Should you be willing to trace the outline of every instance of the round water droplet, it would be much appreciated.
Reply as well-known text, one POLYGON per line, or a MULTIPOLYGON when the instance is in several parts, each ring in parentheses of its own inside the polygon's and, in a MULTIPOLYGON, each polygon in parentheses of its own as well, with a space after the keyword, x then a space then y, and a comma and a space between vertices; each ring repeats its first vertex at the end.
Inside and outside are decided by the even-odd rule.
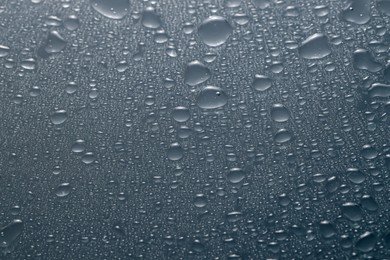
POLYGON ((94 162, 95 160, 95 155, 91 152, 87 152, 82 156, 81 161, 86 164, 90 164, 94 162))
POLYGON ((67 120, 67 112, 64 110, 58 110, 51 114, 50 118, 51 122, 55 125, 59 125, 63 123, 67 120))
POLYGON ((289 111, 284 105, 280 104, 274 104, 271 109, 270 115, 273 121, 274 120, 276 122, 284 122, 288 121, 290 117, 290 113, 289 111))
POLYGON ((207 86, 201 90, 197 98, 197 104, 200 108, 205 109, 213 109, 222 107, 227 104, 228 98, 227 94, 220 88, 219 87, 211 86, 207 86))
POLYGON ((71 191, 71 187, 69 183, 64 183, 60 184, 56 189, 55 192, 56 196, 60 197, 64 197, 68 195, 69 195, 70 191, 71 191))
POLYGON ((207 45, 211 47, 216 47, 221 45, 225 43, 231 34, 233 30, 232 26, 229 23, 224 17, 218 16, 211 16, 203 21, 201 25, 199 26, 198 31, 201 40, 207 45))
POLYGON ((152 7, 147 7, 143 12, 142 16, 142 20, 141 22, 144 27, 152 29, 156 29, 160 27, 161 25, 161 20, 159 14, 156 13, 154 8, 152 7))
POLYGON ((112 19, 121 19, 125 17, 129 10, 129 0, 90 0, 93 9, 105 17, 112 19))
POLYGON ((361 171, 355 168, 349 168, 348 170, 347 168, 348 179, 355 184, 360 184, 364 182, 366 177, 365 176, 361 171))
POLYGON ((378 151, 376 149, 369 145, 364 145, 361 151, 361 153, 362 157, 368 160, 371 160, 376 158, 378 154, 378 151))
POLYGON ((179 143, 174 143, 172 144, 171 144, 168 150, 167 155, 169 160, 176 161, 182 159, 184 155, 184 150, 180 145, 179 143))
POLYGON ((281 129, 277 131, 277 132, 274 136, 274 141, 277 143, 284 143, 290 141, 292 138, 292 133, 289 131, 285 129, 281 129))
POLYGON ((188 108, 182 106, 178 106, 173 109, 172 116, 175 121, 180 122, 186 122, 190 117, 190 113, 188 108))
POLYGON ((201 208, 205 207, 207 204, 207 199, 205 195, 203 194, 197 194, 194 200, 194 202, 193 202, 196 207, 201 208))
POLYGON ((239 183, 246 177, 246 173, 240 168, 232 168, 227 174, 227 178, 230 183, 235 184, 239 183))
POLYGON ((264 91, 268 89, 272 86, 272 81, 269 77, 262 75, 255 75, 252 86, 253 86, 254 89, 258 91, 264 91))
POLYGON ((78 87, 78 85, 74 82, 69 82, 66 87, 65 90, 66 93, 69 94, 73 94, 77 91, 78 87))
POLYGON ((195 86, 204 82, 210 78, 211 74, 210 70, 202 63, 199 61, 191 61, 187 66, 184 75, 184 80, 186 84, 191 86, 195 86))
POLYGON ((80 26, 80 22, 77 16, 73 15, 70 15, 64 22, 64 27, 70 31, 74 31, 75 30, 80 26))
POLYGON ((80 153, 84 151, 85 149, 85 141, 80 139, 78 140, 76 140, 76 141, 72 146, 71 148, 72 152, 76 153, 80 153))

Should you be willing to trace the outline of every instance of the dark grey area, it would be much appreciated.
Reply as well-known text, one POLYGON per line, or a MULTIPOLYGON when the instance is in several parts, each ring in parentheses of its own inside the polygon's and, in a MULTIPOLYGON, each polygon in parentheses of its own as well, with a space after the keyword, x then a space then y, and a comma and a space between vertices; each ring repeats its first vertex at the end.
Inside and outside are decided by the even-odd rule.
POLYGON ((2 0, 0 7, 0 259, 256 259, 390 259, 390 143, 390 56, 390 0, 325 1, 321 0, 137 0, 2 0))

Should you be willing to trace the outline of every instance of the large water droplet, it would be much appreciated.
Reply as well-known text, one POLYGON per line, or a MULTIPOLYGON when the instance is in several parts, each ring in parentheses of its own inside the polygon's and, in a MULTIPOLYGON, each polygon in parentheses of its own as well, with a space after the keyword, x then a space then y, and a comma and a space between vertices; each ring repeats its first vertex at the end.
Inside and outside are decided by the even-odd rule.
POLYGON ((213 109, 222 107, 227 104, 228 98, 227 94, 220 88, 219 87, 211 86, 207 86, 201 90, 197 98, 197 104, 200 108, 207 109, 213 109))
POLYGON ((64 183, 60 184, 56 189, 55 192, 56 196, 60 197, 64 197, 68 195, 70 193, 71 189, 71 187, 69 183, 64 183))
POLYGON ((191 86, 195 86, 204 82, 210 78, 211 74, 210 70, 202 63, 199 61, 193 61, 188 64, 187 65, 184 75, 184 79, 185 83, 191 86))
POLYGON ((336 235, 336 229, 334 225, 328 221, 321 221, 319 227, 319 231, 321 235, 325 238, 330 238, 336 235))
POLYGON ((159 15, 159 14, 156 13, 154 8, 152 7, 147 7, 143 12, 142 16, 142 20, 141 22, 144 27, 152 29, 156 29, 160 27, 161 25, 161 19, 159 15))
POLYGON ((87 152, 82 156, 81 161, 85 164, 90 164, 94 162, 95 160, 95 155, 91 152, 87 152))
POLYGON ((199 26, 198 31, 199 36, 202 41, 207 45, 211 47, 216 47, 221 45, 225 43, 231 34, 233 29, 229 22, 223 17, 219 16, 211 16, 203 21, 201 25, 199 26))
POLYGON ((58 110, 51 114, 50 118, 51 122, 55 125, 59 125, 63 123, 67 120, 67 112, 64 110, 58 110))
POLYGON ((262 75, 258 75, 258 74, 254 77, 252 85, 255 90, 260 91, 264 91, 268 89, 272 86, 272 81, 269 77, 262 75))
POLYGON ((285 129, 281 129, 277 131, 277 132, 274 136, 274 141, 277 143, 284 143, 290 141, 292 138, 292 133, 289 131, 285 129))
POLYGON ((319 59, 328 56, 331 52, 330 46, 329 45, 328 38, 324 35, 319 33, 315 33, 304 40, 299 48, 299 52, 300 56, 306 59, 319 59))
POLYGON ((10 52, 10 48, 9 47, 4 45, 0 45, 0 58, 8 56, 10 52))
POLYGON ((23 227, 24 225, 22 221, 18 219, 16 219, 11 222, 11 223, 4 227, 0 230, 0 246, 3 247, 7 247, 11 245, 23 231, 23 227))
POLYGON ((370 19, 370 2, 372 1, 362 0, 350 0, 350 4, 341 12, 341 18, 346 21, 360 25, 367 23, 370 19))
POLYGON ((168 150, 167 155, 168 159, 174 161, 176 161, 182 159, 184 155, 184 150, 180 145, 179 143, 175 143, 171 144, 168 150))
POLYGON ((51 54, 57 53, 61 51, 66 47, 67 41, 56 31, 50 31, 44 44, 38 51, 38 53, 41 57, 45 58, 49 56, 51 54))
POLYGON ((359 170, 355 168, 349 168, 348 170, 347 168, 348 179, 355 184, 360 184, 364 182, 365 180, 365 175, 359 170))
POLYGON ((194 200, 194 202, 193 202, 196 207, 201 208, 205 207, 207 204, 207 199, 205 195, 203 194, 197 194, 194 200))
POLYGON ((246 175, 245 171, 244 171, 240 168, 232 168, 227 174, 227 178, 230 183, 235 184, 239 183, 244 179, 246 175))
POLYGON ((128 13, 129 9, 129 0, 90 0, 90 2, 94 10, 106 17, 112 19, 121 19, 128 13))
POLYGON ((369 95, 370 97, 374 97, 385 98, 390 97, 390 85, 388 85, 380 83, 373 83, 370 88, 369 91, 369 95))
POLYGON ((76 153, 80 153, 84 151, 85 149, 85 141, 80 139, 78 140, 76 140, 76 141, 72 146, 71 148, 72 152, 76 153))
POLYGON ((349 202, 342 204, 341 210, 342 214, 348 219, 355 222, 359 221, 363 218, 362 211, 358 204, 350 202, 349 202))
POLYGON ((359 251, 367 253, 374 249, 375 245, 377 241, 377 237, 374 233, 366 231, 363 235, 361 235, 355 245, 356 249, 360 250, 359 251))
POLYGON ((175 107, 172 113, 172 116, 175 121, 180 122, 186 122, 190 117, 190 113, 188 108, 181 106, 177 107, 175 107))
POLYGON ((274 120, 276 122, 283 122, 288 121, 290 117, 290 113, 289 111, 284 105, 280 104, 274 104, 271 109, 270 115, 273 121, 274 120))
POLYGON ((375 60, 374 58, 367 50, 363 49, 359 49, 354 52, 353 57, 353 64, 356 69, 360 69, 367 70, 371 72, 376 72, 380 71, 382 67, 380 63, 375 60))

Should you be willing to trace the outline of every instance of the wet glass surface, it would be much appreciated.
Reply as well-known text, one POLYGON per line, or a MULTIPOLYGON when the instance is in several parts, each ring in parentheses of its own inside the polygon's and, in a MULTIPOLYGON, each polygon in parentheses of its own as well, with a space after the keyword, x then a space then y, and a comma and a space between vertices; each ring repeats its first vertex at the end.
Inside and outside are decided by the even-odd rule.
POLYGON ((339 259, 390 259, 389 189, 390 151, 390 60, 389 56, 390 0, 195 0, 2 0, 0 8, 0 259, 339 259))

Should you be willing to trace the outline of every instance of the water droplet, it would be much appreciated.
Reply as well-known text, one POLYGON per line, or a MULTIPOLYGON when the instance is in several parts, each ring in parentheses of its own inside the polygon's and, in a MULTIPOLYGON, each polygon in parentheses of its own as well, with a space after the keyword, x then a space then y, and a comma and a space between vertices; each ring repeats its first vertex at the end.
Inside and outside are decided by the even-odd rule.
POLYGON ((349 168, 348 170, 347 168, 348 179, 355 184, 360 184, 364 182, 365 180, 365 175, 359 170, 355 168, 349 168))
POLYGON ((252 0, 254 4, 257 8, 263 9, 267 9, 265 8, 269 7, 271 0, 252 0))
POLYGON ((193 61, 188 64, 187 65, 184 75, 184 80, 186 84, 191 86, 195 86, 204 82, 210 78, 211 74, 210 70, 202 63, 199 61, 193 61))
POLYGON ((126 71, 128 68, 128 64, 127 62, 123 60, 124 61, 120 61, 115 67, 116 70, 121 73, 126 71))
POLYGON ((21 61, 21 67, 27 70, 32 70, 36 69, 36 60, 32 58, 27 58, 29 59, 25 59, 21 61))
POLYGON ((71 148, 72 152, 76 153, 80 153, 84 151, 85 149, 85 141, 80 139, 78 140, 76 140, 76 141, 72 146, 71 148))
POLYGON ((142 20, 141 22, 144 27, 152 29, 156 29, 160 27, 161 25, 161 20, 159 14, 156 13, 154 8, 152 7, 147 7, 143 12, 142 16, 142 20))
POLYGON ((341 13, 341 18, 346 21, 360 25, 367 23, 370 19, 370 1, 364 0, 350 0, 348 5, 341 13))
POLYGON ((60 184, 56 189, 55 192, 56 196, 60 197, 64 197, 68 195, 70 193, 71 189, 71 187, 69 183, 64 183, 60 184))
POLYGON ((334 225, 328 221, 321 221, 319 227, 319 231, 322 237, 326 238, 330 238, 336 235, 336 229, 334 225))
POLYGON ((70 31, 74 31, 75 30, 80 26, 80 22, 77 16, 73 15, 69 15, 67 19, 65 19, 64 23, 64 27, 70 31))
POLYGON ((361 208, 360 208, 358 204, 350 202, 349 202, 342 204, 341 210, 342 214, 348 219, 355 222, 362 220, 363 217, 361 208))
POLYGON ((377 236, 373 233, 368 231, 361 235, 355 245, 356 249, 360 250, 359 251, 367 253, 374 249, 375 245, 377 241, 377 236))
POLYGON ((361 199, 361 206, 366 210, 373 212, 377 211, 379 208, 378 204, 377 203, 373 197, 369 195, 363 195, 361 199))
POLYGON ((174 161, 176 161, 182 159, 184 155, 184 150, 180 145, 179 143, 175 143, 171 144, 168 150, 167 155, 168 159, 174 161))
POLYGON ((178 122, 186 122, 190 117, 190 113, 188 108, 181 106, 174 108, 172 114, 173 119, 178 122))
POLYGON ((304 40, 299 48, 299 52, 300 56, 306 59, 318 59, 323 58, 327 56, 331 53, 331 50, 329 45, 328 38, 324 35, 319 33, 315 33, 304 40))
POLYGON ((367 70, 371 72, 377 72, 381 70, 382 68, 381 64, 374 59, 374 58, 367 50, 363 49, 357 49, 353 54, 353 64, 354 68, 358 69, 367 70))
POLYGON ((269 77, 262 75, 257 75, 259 74, 255 75, 252 86, 253 86, 254 89, 258 91, 264 91, 268 89, 272 86, 272 81, 269 77))
POLYGON ((220 88, 219 87, 211 86, 207 86, 201 90, 197 98, 197 104, 200 108, 205 109, 214 109, 222 107, 227 104, 228 98, 227 94, 220 88))
POLYGON ((227 174, 227 178, 230 183, 235 184, 239 183, 246 177, 246 173, 240 168, 232 168, 227 174))
POLYGON ((277 143, 284 143, 290 141, 292 138, 292 134, 289 130, 283 129, 281 129, 277 131, 277 132, 274 136, 274 141, 277 143))
POLYGON ((380 83, 373 83, 369 90, 369 96, 373 98, 375 97, 382 98, 386 98, 390 97, 390 85, 388 85, 380 83))
POLYGON ((207 45, 211 47, 216 47, 221 45, 225 43, 230 36, 233 30, 232 26, 229 23, 224 17, 218 16, 211 16, 203 21, 201 25, 199 26, 198 31, 199 36, 202 41, 207 45))
POLYGON ((45 58, 52 54, 58 53, 62 51, 66 46, 67 42, 57 31, 50 31, 48 35, 44 45, 38 50, 38 53, 41 57, 45 58))
POLYGON ((273 121, 274 120, 276 122, 284 122, 288 121, 290 117, 290 113, 289 111, 284 105, 280 104, 274 104, 271 109, 270 115, 273 121))
POLYGON ((376 149, 369 145, 364 145, 361 151, 361 153, 362 157, 368 160, 371 160, 376 158, 378 154, 378 151, 376 149))
POLYGON ((129 0, 90 0, 93 9, 105 17, 112 19, 121 19, 125 17, 129 10, 129 0))
POLYGON ((10 48, 9 47, 4 45, 0 45, 0 58, 2 58, 8 56, 10 52, 10 48))
POLYGON ((73 94, 77 91, 78 87, 78 85, 74 82, 69 82, 66 87, 65 90, 66 93, 69 94, 73 94))
POLYGON ((87 152, 82 156, 81 161, 85 164, 90 164, 94 162, 95 160, 95 155, 91 152, 87 152))
POLYGON ((63 123, 67 120, 67 112, 64 110, 58 110, 51 114, 50 118, 51 122, 55 125, 59 125, 63 123))
POLYGON ((194 200, 194 202, 193 202, 196 207, 201 208, 205 207, 207 204, 207 199, 205 195, 203 194, 196 194, 196 196, 194 200))
POLYGON ((22 232, 23 230, 24 224, 21 220, 17 219, 16 219, 11 222, 11 223, 4 227, 0 230, 0 247, 9 247, 18 237, 22 232))

